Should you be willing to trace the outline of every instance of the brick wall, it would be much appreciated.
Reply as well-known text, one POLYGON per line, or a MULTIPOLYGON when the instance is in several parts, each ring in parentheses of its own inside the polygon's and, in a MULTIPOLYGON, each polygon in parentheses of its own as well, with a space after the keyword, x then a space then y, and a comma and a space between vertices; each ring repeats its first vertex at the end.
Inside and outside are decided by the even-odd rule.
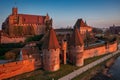
POLYGON ((109 52, 113 52, 117 50, 118 46, 117 48, 117 42, 116 42, 109 44, 109 52))
MULTIPOLYGON (((36 64, 34 59, 28 59, 26 60, 13 62, 4 64, 0 64, 0 79, 5 79, 13 76, 18 75, 23 73, 32 71, 38 68, 38 67, 36 68, 35 64, 36 64)), ((117 42, 116 42, 109 44, 109 46, 110 47, 106 48, 106 45, 103 45, 87 49, 86 48, 83 52, 83 57, 80 59, 84 59, 96 56, 102 55, 106 53, 107 52, 113 52, 117 50, 117 42)), ((52 65, 54 64, 54 68, 51 66, 48 67, 47 63, 46 66, 46 67, 44 65, 44 69, 45 68, 50 68, 47 70, 53 71, 59 69, 60 65, 59 67, 59 56, 56 61, 54 62, 56 63, 51 63, 51 64, 49 63, 50 65, 53 64, 52 65), (57 65, 57 69, 56 67, 57 65)), ((46 63, 49 62, 55 61, 54 60, 57 59, 53 56, 50 57, 49 55, 49 61, 47 59, 46 63), (52 60, 50 60, 51 58, 52 60)), ((79 64, 79 61, 78 62, 79 64)))
POLYGON ((0 79, 4 79, 17 75, 27 72, 29 72, 35 70, 35 65, 34 67, 35 61, 34 59, 29 59, 27 60, 26 60, 14 62, 4 64, 0 64, 0 79))
POLYGON ((58 48, 56 49, 49 49, 51 50, 44 49, 43 52, 43 68, 47 71, 57 71, 60 67, 60 49, 58 48))
POLYGON ((24 42, 25 41, 25 37, 11 37, 5 36, 1 36, 1 43, 15 43, 24 42))
POLYGON ((117 42, 112 43, 108 44, 108 48, 106 48, 106 45, 102 45, 100 46, 87 49, 85 49, 83 53, 83 57, 84 59, 96 56, 99 56, 104 54, 113 52, 117 50, 117 42))

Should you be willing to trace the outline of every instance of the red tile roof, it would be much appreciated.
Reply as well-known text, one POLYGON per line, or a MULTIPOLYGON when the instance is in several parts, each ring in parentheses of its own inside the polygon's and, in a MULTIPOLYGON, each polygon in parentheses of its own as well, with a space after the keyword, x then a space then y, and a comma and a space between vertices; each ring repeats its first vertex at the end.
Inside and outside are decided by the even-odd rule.
POLYGON ((77 28, 84 27, 91 27, 87 25, 82 19, 78 19, 77 22, 76 22, 74 27, 79 27, 77 28))
POLYGON ((79 32, 77 28, 75 28, 71 38, 71 45, 77 46, 85 44, 83 42, 83 41, 82 37, 79 32))
POLYGON ((43 49, 55 49, 60 48, 60 46, 57 39, 55 31, 52 29, 49 31, 49 33, 45 40, 44 39, 43 49))

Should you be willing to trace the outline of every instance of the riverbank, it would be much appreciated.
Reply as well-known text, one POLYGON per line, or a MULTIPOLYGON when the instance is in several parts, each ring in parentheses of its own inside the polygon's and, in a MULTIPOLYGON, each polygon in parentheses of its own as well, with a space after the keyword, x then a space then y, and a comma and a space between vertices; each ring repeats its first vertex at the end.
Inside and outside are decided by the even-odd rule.
POLYGON ((100 72, 93 76, 90 80, 115 80, 112 76, 111 72, 110 74, 109 71, 111 67, 119 56, 120 56, 120 54, 117 55, 110 59, 106 61, 104 66, 102 67, 104 67, 100 72))
POLYGON ((108 71, 112 65, 113 65, 115 61, 120 55, 120 53, 118 53, 118 54, 111 58, 97 65, 91 69, 88 70, 82 74, 78 76, 71 80, 115 80, 113 79, 112 78, 111 74, 108 73, 108 71), (87 76, 87 77, 86 78, 86 76, 87 76))

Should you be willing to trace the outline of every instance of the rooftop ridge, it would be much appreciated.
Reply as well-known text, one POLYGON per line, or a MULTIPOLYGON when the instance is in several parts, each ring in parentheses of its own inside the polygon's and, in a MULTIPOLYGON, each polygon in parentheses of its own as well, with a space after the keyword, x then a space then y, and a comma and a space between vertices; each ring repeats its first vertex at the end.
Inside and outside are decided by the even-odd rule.
POLYGON ((29 14, 25 14, 19 13, 18 15, 30 16, 34 16, 41 17, 47 17, 44 15, 39 15, 29 14))

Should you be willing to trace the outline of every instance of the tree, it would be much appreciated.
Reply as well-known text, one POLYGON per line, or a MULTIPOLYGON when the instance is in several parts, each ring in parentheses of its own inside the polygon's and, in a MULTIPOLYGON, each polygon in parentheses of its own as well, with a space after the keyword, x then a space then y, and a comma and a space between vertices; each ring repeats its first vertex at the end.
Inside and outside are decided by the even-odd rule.
POLYGON ((85 40, 86 46, 88 47, 90 39, 90 35, 88 31, 86 31, 85 40))
POLYGON ((32 37, 27 38, 25 41, 26 42, 36 41, 40 41, 44 35, 42 34, 40 35, 36 35, 32 37))
POLYGON ((5 59, 10 60, 16 60, 16 54, 12 52, 10 52, 10 51, 5 54, 5 59))
POLYGON ((92 31, 94 33, 99 34, 103 33, 103 30, 99 28, 93 28, 92 31))

